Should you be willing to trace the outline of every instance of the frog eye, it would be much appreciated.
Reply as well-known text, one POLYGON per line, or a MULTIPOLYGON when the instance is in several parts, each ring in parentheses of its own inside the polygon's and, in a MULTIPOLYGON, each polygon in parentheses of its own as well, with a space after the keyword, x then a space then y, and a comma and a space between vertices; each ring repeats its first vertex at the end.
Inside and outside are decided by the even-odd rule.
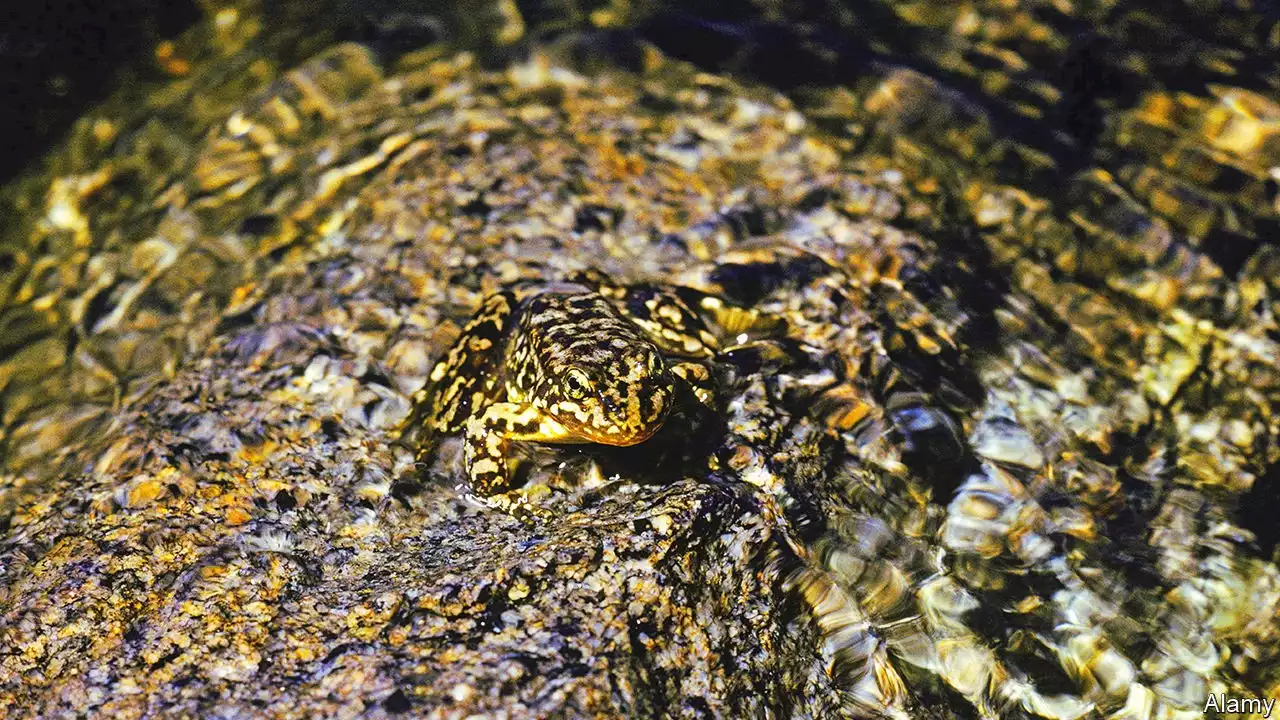
POLYGON ((656 375, 660 373, 663 368, 663 361, 661 355, 656 352, 648 354, 648 368, 650 375, 656 375))
POLYGON ((564 386, 566 394, 569 398, 576 401, 585 398, 588 392, 590 383, 587 374, 576 366, 568 370, 564 378, 564 386))

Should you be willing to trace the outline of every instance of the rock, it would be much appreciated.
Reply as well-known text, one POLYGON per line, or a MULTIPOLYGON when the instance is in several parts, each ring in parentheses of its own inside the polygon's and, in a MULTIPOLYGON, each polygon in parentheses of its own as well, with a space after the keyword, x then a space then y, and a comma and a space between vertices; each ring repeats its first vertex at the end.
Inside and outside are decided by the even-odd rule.
POLYGON ((152 397, 120 434, 130 444, 89 475, 72 479, 60 490, 86 504, 70 518, 65 510, 20 517, 7 545, 33 553, 25 560, 11 556, 3 622, 8 655, 0 679, 6 707, 28 714, 92 713, 124 718, 143 714, 333 716, 360 710, 453 716, 503 712, 515 717, 580 716, 661 716, 673 712, 741 718, 785 705, 815 718, 833 712, 836 691, 813 652, 815 627, 769 572, 773 530, 734 489, 687 480, 667 485, 611 484, 578 510, 562 509, 555 523, 535 528, 466 505, 449 487, 432 487, 406 500, 389 486, 391 456, 384 442, 369 442, 340 424, 327 434, 319 417, 298 411, 270 382, 289 373, 245 374, 243 365, 203 363, 152 397), (190 440, 188 396, 221 376, 245 380, 219 405, 225 433, 255 436, 254 418, 277 418, 267 436, 229 452, 190 440), (147 482, 163 492, 146 503, 119 503, 111 489, 115 481, 160 466, 147 482))
MULTIPOLYGON (((7 212, 0 238, 0 709, 30 715, 669 717, 1182 717, 1202 712, 1204 691, 1277 695, 1280 580, 1264 514, 1239 508, 1274 495, 1280 428, 1270 406, 1279 391, 1274 223, 1275 105, 1245 85, 1235 35, 1262 77, 1275 79, 1265 27, 1232 5, 1204 29, 1117 6, 1095 17, 991 2, 930 9, 914 4, 734 10, 729 18, 662 4, 589 13, 598 31, 556 34, 511 3, 476 3, 473 54, 444 44, 381 53, 235 6, 217 7, 172 49, 191 63, 179 79, 121 92, 80 122, 46 164, 0 190, 7 212), (660 435, 633 448, 522 446, 525 483, 553 518, 530 526, 468 504, 456 491, 459 468, 447 442, 432 468, 417 468, 408 400, 484 295, 506 282, 553 280, 590 267, 627 280, 676 284, 716 319, 727 349, 713 363, 721 395, 716 412, 675 411, 660 435), (732 41, 695 54, 702 68, 663 55, 674 28, 732 41), (835 87, 796 87, 767 64, 793 49, 835 87), (1191 55, 1147 53, 1136 42, 1153 22, 1185 41, 1191 55), (1145 91, 1135 100, 1096 84, 1112 72, 1145 91), (1190 67, 1215 82, 1198 91, 1168 80, 1190 67), (725 68, 775 80, 789 95, 717 72, 725 68), (294 49, 320 51, 294 68, 279 64, 294 49)), ((401 41, 454 26, 403 16, 377 24, 401 41)))

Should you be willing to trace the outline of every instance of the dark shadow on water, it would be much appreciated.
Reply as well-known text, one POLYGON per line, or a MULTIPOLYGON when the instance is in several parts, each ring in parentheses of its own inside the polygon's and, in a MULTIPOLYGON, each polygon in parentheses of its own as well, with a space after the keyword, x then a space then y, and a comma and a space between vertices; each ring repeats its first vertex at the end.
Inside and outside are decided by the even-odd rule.
POLYGON ((113 0, 104 3, 91 0, 44 0, 6 3, 0 24, 0 182, 4 182, 42 153, 66 131, 73 121, 115 89, 120 66, 132 62, 161 74, 148 57, 160 39, 174 37, 197 20, 200 12, 194 0, 113 0))

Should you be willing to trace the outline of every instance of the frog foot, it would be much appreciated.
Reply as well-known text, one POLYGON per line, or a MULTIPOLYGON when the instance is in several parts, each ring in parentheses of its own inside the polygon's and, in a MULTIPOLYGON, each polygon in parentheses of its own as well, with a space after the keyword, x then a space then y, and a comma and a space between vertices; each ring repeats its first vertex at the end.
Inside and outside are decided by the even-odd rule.
POLYGON ((549 520, 552 516, 551 512, 537 504, 533 497, 535 495, 543 495, 538 490, 545 490, 545 486, 515 489, 487 496, 480 495, 474 492, 468 492, 464 485, 459 487, 466 500, 507 514, 528 525, 534 525, 549 520))

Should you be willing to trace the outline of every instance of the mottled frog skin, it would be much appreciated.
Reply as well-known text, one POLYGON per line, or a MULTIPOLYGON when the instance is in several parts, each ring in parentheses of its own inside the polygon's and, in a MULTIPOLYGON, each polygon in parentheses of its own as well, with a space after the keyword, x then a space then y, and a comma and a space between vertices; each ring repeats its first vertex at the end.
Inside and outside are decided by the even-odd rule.
POLYGON ((687 384, 701 404, 714 404, 710 373, 705 363, 716 352, 716 340, 703 321, 676 292, 648 285, 620 286, 599 272, 576 273, 562 282, 513 286, 488 296, 445 356, 435 365, 424 388, 417 394, 411 422, 420 422, 423 431, 418 465, 426 466, 438 436, 463 432, 465 479, 459 488, 488 505, 520 517, 545 516, 521 490, 511 490, 510 442, 525 441, 629 446, 646 441, 663 425, 677 397, 677 383, 687 384))

